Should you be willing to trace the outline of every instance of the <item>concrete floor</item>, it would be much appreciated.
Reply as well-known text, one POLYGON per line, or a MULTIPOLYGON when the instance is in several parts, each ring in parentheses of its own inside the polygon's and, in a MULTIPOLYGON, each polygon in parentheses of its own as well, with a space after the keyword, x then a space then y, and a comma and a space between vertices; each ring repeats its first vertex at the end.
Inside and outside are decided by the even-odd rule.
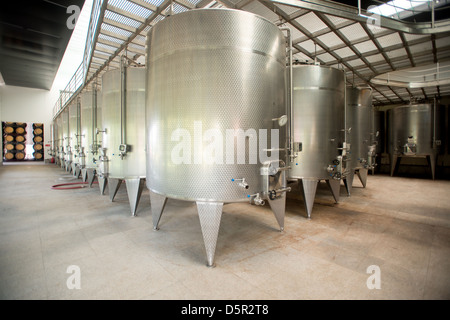
POLYGON ((225 205, 215 257, 216 268, 208 268, 196 208, 193 203, 169 200, 161 220, 159 231, 153 231, 148 190, 144 189, 136 217, 131 217, 124 183, 112 203, 107 195, 100 196, 98 187, 69 190, 52 190, 51 185, 74 181, 72 176, 53 164, 41 165, 0 165, 0 299, 7 299, 231 299, 235 300, 360 299, 450 299, 450 181, 399 177, 380 175, 369 176, 366 189, 355 179, 352 196, 348 198, 342 185, 340 202, 335 204, 325 182, 319 185, 311 219, 307 220, 303 202, 296 188, 289 194, 284 232, 280 233, 275 218, 268 206, 258 207, 246 203, 225 205), (69 266, 79 267, 81 289, 68 289, 75 275, 67 271, 69 266), (377 275, 381 289, 369 289, 367 284, 377 275), (367 273, 368 266, 379 267, 379 273, 367 273))

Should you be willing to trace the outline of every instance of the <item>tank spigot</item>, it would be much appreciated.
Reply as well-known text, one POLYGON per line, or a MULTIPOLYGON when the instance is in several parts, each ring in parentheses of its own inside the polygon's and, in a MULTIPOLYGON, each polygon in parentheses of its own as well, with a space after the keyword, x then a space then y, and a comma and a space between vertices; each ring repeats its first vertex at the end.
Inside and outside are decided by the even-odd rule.
POLYGON ((231 181, 235 182, 239 182, 238 185, 243 188, 246 189, 250 188, 249 187, 248 183, 245 180, 245 178, 240 179, 236 179, 232 178, 231 181))
POLYGON ((255 199, 254 197, 253 202, 257 205, 263 206, 265 203, 265 201, 261 198, 259 193, 257 193, 255 199))

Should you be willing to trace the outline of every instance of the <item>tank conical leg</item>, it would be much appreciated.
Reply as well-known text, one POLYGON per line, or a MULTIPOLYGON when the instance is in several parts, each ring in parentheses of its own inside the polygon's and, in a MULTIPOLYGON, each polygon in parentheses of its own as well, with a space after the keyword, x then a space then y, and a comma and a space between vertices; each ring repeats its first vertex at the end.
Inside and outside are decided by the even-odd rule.
POLYGON ((87 180, 87 170, 88 169, 85 168, 81 169, 81 174, 82 182, 86 182, 87 180))
POLYGON ((280 231, 283 231, 284 229, 285 210, 286 204, 286 194, 284 191, 280 197, 274 200, 268 199, 268 202, 271 208, 280 227, 280 231))
POLYGON ((125 179, 128 197, 130 205, 132 216, 135 216, 136 214, 137 207, 141 196, 144 184, 144 179, 138 178, 134 179, 125 179))
POLYGON ((365 189, 366 186, 367 179, 368 173, 368 169, 364 168, 360 168, 357 172, 358 177, 362 184, 365 189))
POLYGON ((435 173, 436 161, 437 157, 433 154, 429 154, 431 155, 427 156, 427 159, 431 167, 432 179, 435 180, 435 173))
POLYGON ((113 201, 119 189, 122 182, 122 180, 121 179, 113 178, 108 178, 108 185, 110 201, 113 201))
POLYGON ((75 165, 75 177, 79 178, 81 173, 81 168, 77 165, 75 165))
POLYGON ((397 165, 397 161, 398 157, 397 155, 392 155, 391 158, 391 169, 390 176, 393 176, 397 165))
POLYGON ((216 246, 217 242, 223 207, 223 203, 205 202, 197 202, 197 208, 201 226, 205 247, 206 251, 207 261, 207 267, 214 267, 214 259, 216 246))
POLYGON ((167 201, 167 197, 161 195, 150 191, 150 199, 151 205, 152 219, 154 230, 158 230, 159 229, 158 225, 161 218, 161 216, 167 201))
POLYGON ((303 192, 303 196, 305 204, 305 208, 307 213, 308 218, 310 218, 314 202, 318 181, 317 179, 302 179, 303 192))
POLYGON ((101 195, 104 195, 105 189, 107 184, 107 180, 104 176, 100 176, 99 174, 98 179, 98 180, 100 192, 101 195))
POLYGON ((94 181, 95 177, 95 173, 93 168, 88 168, 87 170, 86 168, 87 176, 87 181, 89 185, 89 187, 92 187, 92 185, 94 181))
POLYGON ((347 194, 349 197, 351 194, 351 193, 353 182, 354 176, 354 172, 352 169, 351 171, 343 180, 345 188, 346 188, 347 194))
POLYGON ((76 164, 72 162, 71 165, 71 169, 72 175, 76 177, 76 168, 77 168, 76 164))
POLYGON ((329 187, 335 201, 337 203, 339 202, 340 194, 340 180, 332 179, 327 179, 326 182, 328 186, 329 187))

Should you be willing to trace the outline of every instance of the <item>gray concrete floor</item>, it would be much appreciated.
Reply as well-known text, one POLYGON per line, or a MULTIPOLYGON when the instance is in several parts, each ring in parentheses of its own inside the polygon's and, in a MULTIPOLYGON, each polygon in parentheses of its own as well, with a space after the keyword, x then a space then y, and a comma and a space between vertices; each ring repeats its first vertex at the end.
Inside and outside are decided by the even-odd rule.
POLYGON ((51 185, 74 181, 71 175, 53 164, 41 165, 0 165, 0 299, 250 299, 254 300, 341 299, 450 299, 450 181, 420 179, 380 175, 368 176, 367 188, 362 188, 356 177, 351 198, 347 197, 343 185, 339 204, 334 203, 325 183, 319 185, 311 219, 307 219, 299 190, 295 186, 288 198, 284 233, 280 233, 275 218, 268 206, 258 207, 246 203, 225 205, 215 257, 216 268, 208 268, 196 208, 193 203, 169 199, 158 230, 153 232, 148 189, 143 192, 136 217, 131 217, 124 183, 114 201, 110 202, 108 195, 100 195, 98 187, 68 190, 52 190, 51 185), (75 275, 67 272, 69 266, 78 266, 81 289, 69 289, 67 283, 75 275), (367 284, 375 275, 379 276, 380 289, 369 289, 367 284), (380 269, 376 274, 368 273, 367 268, 374 265, 380 269))

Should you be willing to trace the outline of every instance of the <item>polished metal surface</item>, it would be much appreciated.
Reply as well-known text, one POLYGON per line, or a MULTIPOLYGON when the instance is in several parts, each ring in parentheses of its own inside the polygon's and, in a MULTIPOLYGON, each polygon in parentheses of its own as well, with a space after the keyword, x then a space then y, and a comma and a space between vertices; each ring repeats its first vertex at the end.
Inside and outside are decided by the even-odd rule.
POLYGON ((125 88, 122 88, 122 78, 120 69, 108 71, 102 77, 101 104, 102 108, 101 113, 101 124, 100 131, 104 131, 97 137, 101 141, 104 151, 103 166, 99 164, 99 169, 100 173, 112 179, 137 178, 145 178, 145 78, 146 72, 145 68, 126 67, 126 81, 125 88), (121 103, 123 97, 126 102, 125 111, 122 117, 121 103), (126 153, 121 153, 120 148, 121 145, 127 145, 126 153))
POLYGON ((432 178, 435 179, 435 168, 438 151, 441 141, 440 121, 436 117, 436 109, 439 107, 433 103, 423 103, 421 104, 412 104, 393 108, 388 110, 387 119, 388 126, 387 149, 390 156, 391 170, 391 177, 398 165, 397 160, 402 157, 426 157, 431 167, 432 178))
POLYGON ((439 123, 434 116, 434 108, 433 104, 412 104, 398 107, 388 110, 388 151, 390 155, 400 154, 403 155, 422 155, 437 154, 436 140, 439 140, 439 123), (408 149, 408 143, 414 147, 408 149))
POLYGON ((349 169, 369 168, 369 152, 374 152, 375 148, 372 142, 374 134, 373 131, 373 119, 372 90, 369 88, 363 88, 347 87, 346 98, 347 103, 346 112, 346 117, 347 127, 352 129, 347 134, 347 141, 350 145, 350 149, 347 155, 350 158, 349 169))
POLYGON ((75 173, 75 167, 78 163, 78 155, 80 143, 79 127, 80 121, 79 108, 79 104, 78 99, 74 99, 70 105, 68 109, 69 119, 69 142, 71 151, 68 156, 68 160, 71 165, 72 172, 75 173))
POLYGON ((86 168, 97 168, 98 152, 99 145, 97 140, 97 136, 96 132, 98 115, 97 108, 98 108, 97 97, 99 92, 91 90, 90 91, 86 90, 80 94, 80 115, 81 119, 80 142, 80 158, 84 155, 84 160, 79 162, 80 165, 86 168))
MULTIPOLYGON (((226 144, 226 130, 254 130, 261 139, 260 129, 266 129, 270 149, 270 129, 280 129, 280 135, 284 137, 286 129, 273 120, 286 114, 285 69, 285 39, 281 31, 269 21, 256 15, 243 11, 219 9, 203 10, 192 10, 168 17, 155 25, 148 36, 147 45, 149 49, 147 57, 147 186, 151 191, 172 198, 197 201, 230 202, 248 201, 248 196, 261 192, 263 188, 260 171, 261 165, 259 156, 256 163, 250 163, 249 157, 257 156, 258 151, 246 147, 245 163, 238 163, 235 143, 234 148, 234 159, 228 164, 229 151, 226 144), (220 154, 211 163, 205 160, 206 149, 212 145, 206 136, 209 131, 217 133, 212 138, 223 142, 223 150, 215 150, 220 154), (173 149, 190 138, 191 153, 180 164, 172 159, 173 149), (248 188, 242 187, 243 178, 248 188)), ((285 139, 281 138, 280 148, 284 147, 285 139)), ((285 151, 279 151, 282 159, 285 151)))
POLYGON ((319 179, 329 179, 333 174, 326 170, 340 156, 345 137, 344 131, 345 103, 345 79, 344 74, 341 70, 317 65, 298 65, 293 67, 293 118, 292 122, 294 143, 302 143, 302 152, 298 153, 297 157, 290 162, 289 178, 294 179, 314 178, 319 179))
POLYGON ((61 113, 62 119, 62 130, 63 148, 64 166, 66 170, 67 172, 70 166, 71 152, 70 134, 69 129, 69 108, 67 108, 61 113))

